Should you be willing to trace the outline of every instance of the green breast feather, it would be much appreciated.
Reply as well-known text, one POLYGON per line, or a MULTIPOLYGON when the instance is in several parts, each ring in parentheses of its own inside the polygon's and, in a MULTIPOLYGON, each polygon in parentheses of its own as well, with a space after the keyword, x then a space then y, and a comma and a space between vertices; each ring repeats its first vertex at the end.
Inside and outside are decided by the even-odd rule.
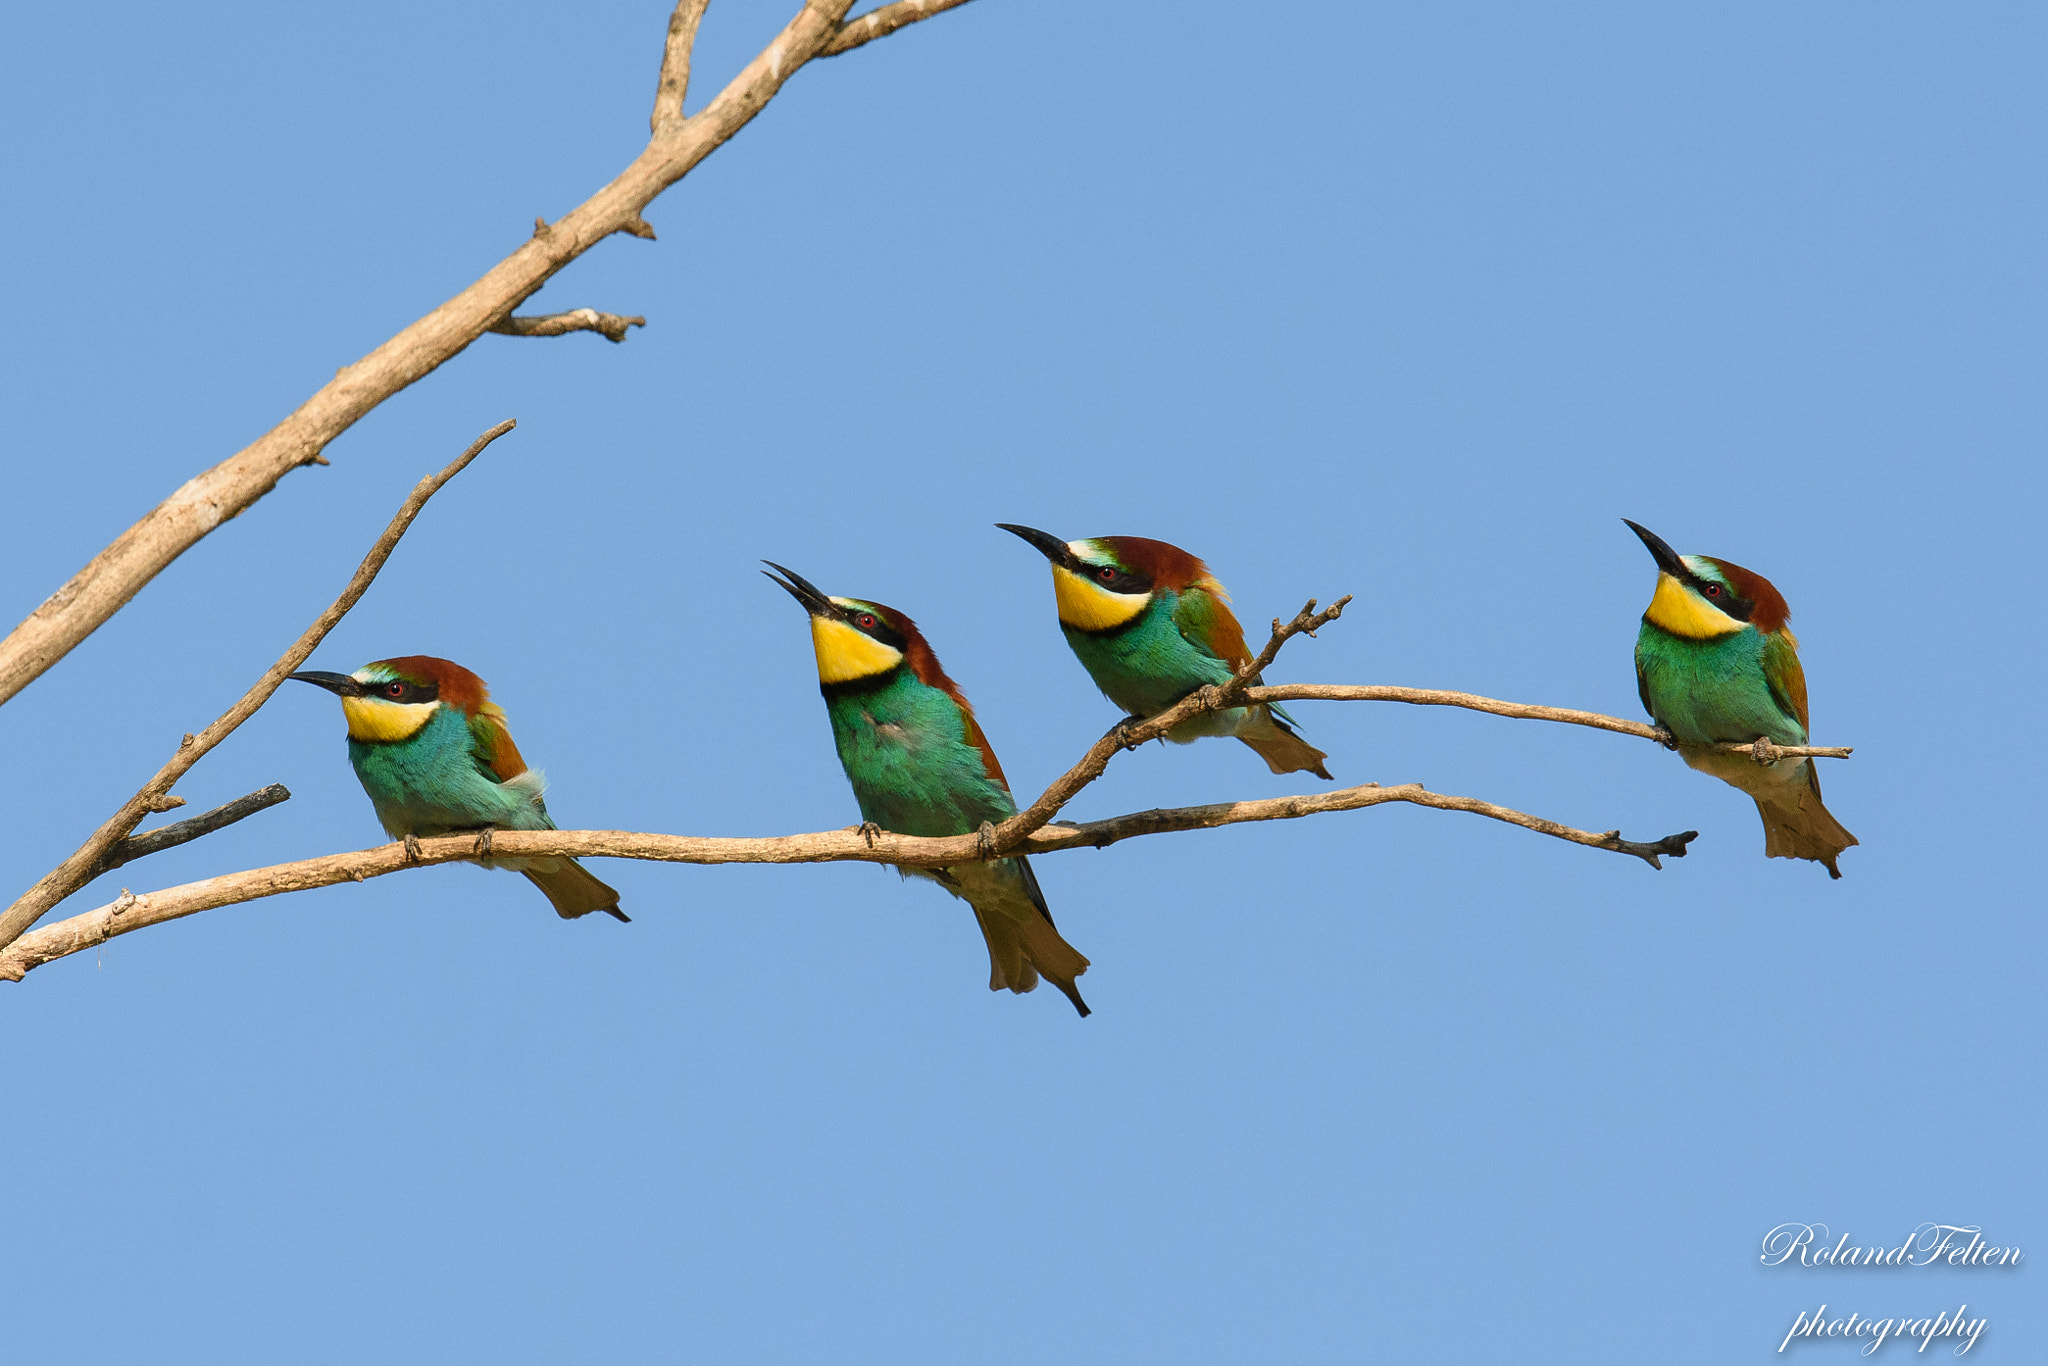
POLYGON ((827 690, 828 710, 838 753, 864 818, 890 830, 921 837, 971 833, 984 821, 1001 821, 1016 813, 1009 792, 989 776, 981 749, 969 740, 960 707, 944 692, 921 682, 902 668, 879 686, 842 686, 827 690))

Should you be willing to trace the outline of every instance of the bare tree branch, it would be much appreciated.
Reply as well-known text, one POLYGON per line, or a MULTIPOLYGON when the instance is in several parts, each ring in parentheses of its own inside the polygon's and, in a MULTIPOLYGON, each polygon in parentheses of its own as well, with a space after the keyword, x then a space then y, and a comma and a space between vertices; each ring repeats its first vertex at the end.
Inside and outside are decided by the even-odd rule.
POLYGON ((170 787, 268 700, 287 675, 297 669, 370 586, 415 517, 431 497, 489 445, 516 425, 510 419, 486 431, 445 469, 420 481, 368 554, 340 596, 227 712, 197 735, 187 734, 169 762, 70 856, 0 914, 0 946, 11 944, 49 909, 84 885, 148 813, 164 809, 170 787))
POLYGON ((969 0, 898 0, 843 23, 821 52, 820 57, 837 56, 941 12, 966 4, 969 0))
POLYGON ((694 43, 709 0, 679 0, 670 18, 654 107, 650 117, 650 132, 658 134, 668 125, 680 124, 684 118, 683 108, 690 78, 694 43))
MULTIPOLYGON (((140 895, 125 892, 113 902, 33 931, 0 952, 0 979, 19 981, 33 968, 137 930, 215 908, 441 863, 474 860, 479 849, 475 835, 463 834, 396 844, 239 872, 140 895)), ((524 856, 612 857, 706 865, 858 862, 937 868, 1001 856, 981 835, 923 838, 851 829, 765 838, 715 838, 612 831, 492 831, 490 849, 494 857, 524 856)), ((1631 855, 1660 868, 1659 855, 1681 856, 1696 832, 1685 832, 1648 845, 1621 841, 1618 831, 1596 834, 1471 798, 1432 793, 1415 784, 1392 787, 1367 785, 1319 794, 1140 812, 1091 823, 1044 827, 1030 834, 1021 852, 1034 855, 1078 848, 1102 848, 1125 839, 1401 803, 1479 814, 1581 845, 1631 855)))
POLYGON ((600 333, 614 343, 624 342, 629 327, 645 327, 645 316, 624 316, 598 312, 588 307, 560 314, 527 316, 509 316, 492 325, 488 330, 500 334, 527 337, 551 337, 577 331, 591 331, 600 333))
POLYGON ((788 24, 696 116, 680 117, 685 72, 673 59, 686 56, 703 6, 684 0, 672 17, 652 138, 638 157, 613 180, 557 222, 541 229, 471 285, 351 365, 255 442, 183 485, 110 544, 0 642, 0 704, 15 695, 93 632, 171 562, 224 521, 245 511, 294 468, 323 461, 322 449, 375 407, 457 355, 589 249, 615 232, 652 237, 640 211, 758 115, 794 73, 836 40, 855 45, 952 6, 885 6, 873 23, 851 37, 841 26, 852 0, 807 0, 788 24))
MULTIPOLYGON (((1502 701, 1462 692, 1394 686, 1289 684, 1246 688, 1241 696, 1249 702, 1280 702, 1302 700, 1399 702, 1420 705, 1453 706, 1511 718, 1543 720, 1585 726, 1638 737, 1677 747, 1668 732, 1652 725, 1592 712, 1502 701)), ((1764 764, 1791 757, 1848 758, 1853 752, 1852 747, 1778 746, 1765 739, 1750 743, 1724 743, 1701 747, 1723 752, 1748 754, 1764 764)))
POLYGON ((97 877, 135 860, 197 839, 290 799, 292 793, 280 783, 271 785, 201 814, 137 835, 131 835, 118 842, 94 870, 93 876, 97 877))
POLYGON ((1387 787, 1372 783, 1323 793, 1142 812, 1077 826, 1055 825, 1032 835, 1027 854, 1084 845, 1099 848, 1138 835, 1214 828, 1230 824, 1294 818, 1398 802, 1481 815, 1573 843, 1634 856, 1661 870, 1660 856, 1682 857, 1698 832, 1688 831, 1645 844, 1621 840, 1619 830, 1595 834, 1474 798, 1428 792, 1420 783, 1387 787))

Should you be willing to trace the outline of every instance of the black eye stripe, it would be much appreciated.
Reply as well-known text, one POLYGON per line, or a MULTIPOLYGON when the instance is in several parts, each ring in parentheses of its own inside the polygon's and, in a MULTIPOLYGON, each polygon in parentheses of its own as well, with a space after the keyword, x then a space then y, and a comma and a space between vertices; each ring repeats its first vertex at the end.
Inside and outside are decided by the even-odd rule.
POLYGON ((858 631, 879 642, 901 651, 907 648, 907 637, 895 629, 877 613, 843 609, 840 619, 858 631))
POLYGON ((1698 576, 1689 576, 1693 587, 1720 611, 1734 619, 1746 622, 1750 620, 1753 612, 1753 603, 1741 597, 1732 589, 1698 576))
POLYGON ((1084 564, 1087 579, 1107 591, 1123 594, 1148 594, 1153 587, 1152 580, 1144 575, 1132 573, 1114 565, 1088 565, 1084 564))
POLYGON ((438 685, 433 683, 415 683, 403 680, 387 680, 382 682, 363 685, 365 693, 380 699, 403 705, 428 703, 438 700, 438 685))

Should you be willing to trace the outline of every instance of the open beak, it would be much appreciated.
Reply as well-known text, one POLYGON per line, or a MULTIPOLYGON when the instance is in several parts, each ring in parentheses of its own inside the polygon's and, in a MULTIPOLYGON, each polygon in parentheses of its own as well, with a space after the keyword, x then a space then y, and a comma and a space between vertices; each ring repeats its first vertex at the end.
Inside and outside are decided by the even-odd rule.
POLYGON ((843 611, 811 583, 793 571, 771 561, 763 560, 782 576, 764 571, 764 575, 788 591, 811 615, 832 618, 843 617, 843 611))
POLYGON ((309 671, 288 675, 289 679, 306 682, 327 690, 345 698, 366 695, 366 688, 350 675, 337 673, 309 671))
POLYGON ((1683 581, 1690 573, 1680 558, 1665 541, 1639 524, 1625 518, 1624 523, 1633 530, 1649 550, 1661 571, 1683 581))
POLYGON ((1034 546, 1054 564, 1078 571, 1079 559, 1065 542, 1048 533, 1021 525, 998 523, 999 528, 1010 532, 1034 546))

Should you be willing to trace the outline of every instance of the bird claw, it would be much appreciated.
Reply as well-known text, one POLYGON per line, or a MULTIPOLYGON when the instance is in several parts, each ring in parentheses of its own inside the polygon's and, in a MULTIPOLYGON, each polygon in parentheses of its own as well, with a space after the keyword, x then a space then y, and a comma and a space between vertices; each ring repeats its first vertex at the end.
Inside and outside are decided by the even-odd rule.
POLYGON ((1776 752, 1776 748, 1768 738, 1759 736, 1751 745, 1751 755, 1755 762, 1761 766, 1768 766, 1775 762, 1779 756, 1776 752))
POLYGON ((493 845, 493 831, 489 828, 484 828, 477 832, 475 840, 475 852, 477 857, 486 859, 491 856, 493 845))
POLYGON ((869 849, 875 848, 878 837, 883 833, 883 828, 873 821, 865 821, 856 829, 869 849))
POLYGON ((995 827, 991 821, 984 820, 976 831, 978 857, 985 861, 993 858, 996 852, 995 827))
POLYGON ((1140 742, 1136 742, 1130 739, 1130 733, 1143 722, 1143 718, 1133 715, 1122 718, 1115 726, 1112 733, 1121 749, 1130 750, 1137 748, 1140 742))
POLYGON ((1653 729, 1654 733, 1652 738, 1660 745, 1668 750, 1675 751, 1680 747, 1675 736, 1660 720, 1654 724, 1653 729))
POLYGON ((419 840, 415 834, 408 832, 403 837, 402 841, 405 851, 405 858, 408 863, 416 863, 421 861, 422 855, 419 840))

